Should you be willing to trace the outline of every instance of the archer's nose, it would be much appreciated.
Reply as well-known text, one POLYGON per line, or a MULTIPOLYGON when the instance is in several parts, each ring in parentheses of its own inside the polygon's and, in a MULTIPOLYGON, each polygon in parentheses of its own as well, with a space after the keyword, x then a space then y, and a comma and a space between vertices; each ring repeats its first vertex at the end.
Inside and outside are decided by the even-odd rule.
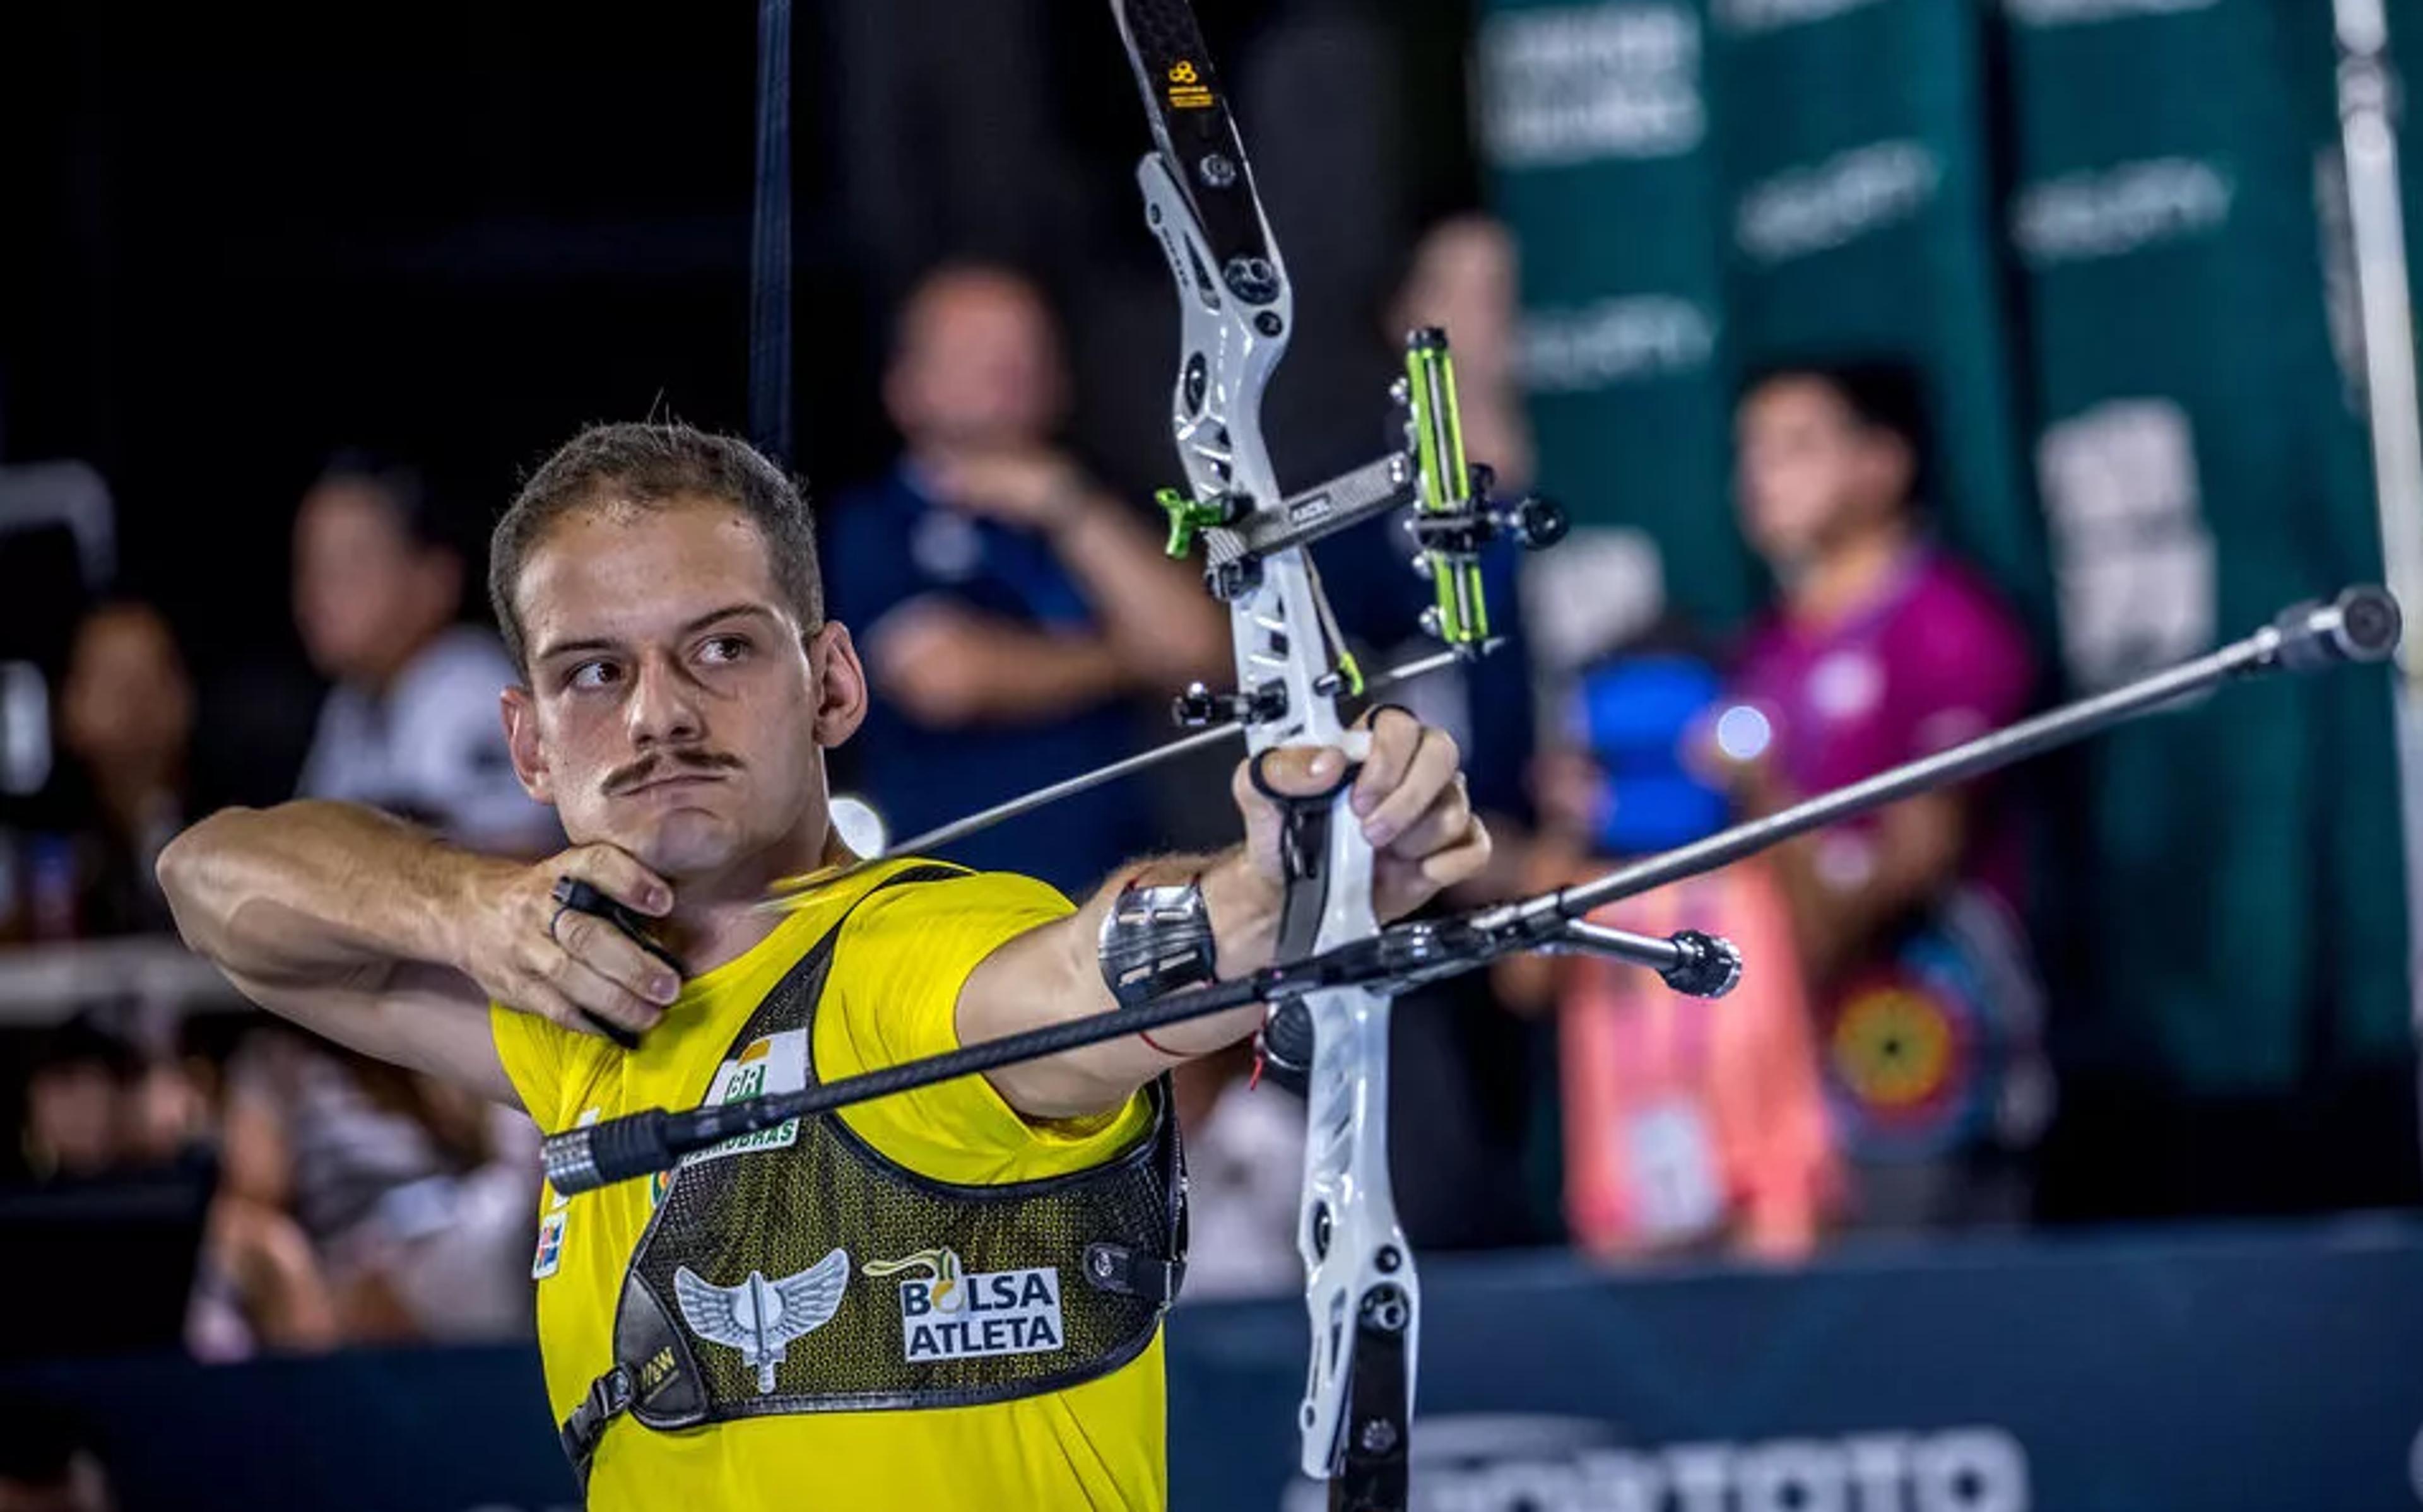
POLYGON ((658 655, 645 658, 635 672, 635 686, 626 707, 628 736, 635 748, 687 745, 701 741, 705 735, 703 705, 693 683, 668 658, 658 655))

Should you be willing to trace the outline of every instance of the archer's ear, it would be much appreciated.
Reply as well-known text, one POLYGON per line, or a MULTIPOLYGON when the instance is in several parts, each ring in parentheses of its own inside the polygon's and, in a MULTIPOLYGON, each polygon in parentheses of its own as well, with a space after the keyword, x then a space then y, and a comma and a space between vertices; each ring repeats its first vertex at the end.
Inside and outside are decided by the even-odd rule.
POLYGON ((553 801, 551 776, 544 756, 535 701, 530 691, 516 685, 505 688, 500 696, 500 711, 516 776, 533 800, 551 805, 553 801))
POLYGON ((830 749, 846 742, 863 723, 869 702, 866 674, 847 627, 837 621, 830 621, 807 640, 807 653, 816 685, 816 703, 813 733, 817 744, 830 749))

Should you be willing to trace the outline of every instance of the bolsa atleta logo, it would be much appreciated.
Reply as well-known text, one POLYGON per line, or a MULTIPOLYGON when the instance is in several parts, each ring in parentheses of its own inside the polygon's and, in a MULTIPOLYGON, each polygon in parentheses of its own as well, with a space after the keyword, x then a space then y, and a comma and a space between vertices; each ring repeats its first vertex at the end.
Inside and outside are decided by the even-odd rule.
POLYGON ((1058 1350, 1064 1344, 1058 1269, 1051 1267, 967 1274, 954 1250, 935 1247, 896 1260, 869 1261, 861 1268, 868 1278, 903 1277, 898 1287, 905 1359, 912 1362, 1058 1350))

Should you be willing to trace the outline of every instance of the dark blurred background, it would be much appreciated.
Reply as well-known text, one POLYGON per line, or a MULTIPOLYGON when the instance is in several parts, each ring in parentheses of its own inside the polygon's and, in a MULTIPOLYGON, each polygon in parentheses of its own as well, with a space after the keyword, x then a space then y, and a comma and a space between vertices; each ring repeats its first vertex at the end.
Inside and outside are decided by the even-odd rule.
MULTIPOLYGON (((531 6, 247 18, 167 9, 133 22, 70 6, 30 5, 0 17, 8 269, 0 331, 0 456, 86 458, 108 479, 120 519, 121 583, 160 599, 193 639, 206 679, 292 652, 285 588, 290 508, 334 445, 409 450, 437 479, 474 544, 525 469, 584 420, 664 414, 732 430, 744 425, 756 23, 748 7, 719 7, 676 21, 639 8, 531 6)), ((1139 229, 1132 165, 1148 142, 1115 29, 1032 5, 803 6, 793 53, 800 469, 821 490, 877 471, 892 449, 874 385, 892 302, 945 255, 1006 258, 1037 271, 1065 301, 1083 408, 1075 426, 1130 489, 1167 473, 1160 413, 1176 329, 1156 251, 1139 229)), ((1341 322, 1373 319, 1415 226, 1477 194, 1459 104, 1465 7, 1432 1, 1376 9, 1265 3, 1221 7, 1205 23, 1261 134, 1292 144, 1259 165, 1275 217, 1308 224, 1289 244, 1341 322)), ((299 762, 304 731, 286 730, 288 749, 252 746, 227 782, 251 795, 283 795, 279 759, 299 762)), ((1378 433, 1361 391, 1339 404, 1351 454, 1378 433)), ((1280 417, 1323 390, 1291 366, 1272 408, 1280 417)))

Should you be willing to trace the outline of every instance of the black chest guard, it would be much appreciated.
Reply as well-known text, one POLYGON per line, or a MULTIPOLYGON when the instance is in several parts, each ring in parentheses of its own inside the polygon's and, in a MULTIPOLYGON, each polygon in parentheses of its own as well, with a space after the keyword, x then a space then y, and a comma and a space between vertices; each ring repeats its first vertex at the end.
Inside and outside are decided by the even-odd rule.
MULTIPOLYGON (((934 1180, 896 1165, 828 1113, 689 1157, 675 1173, 630 1260, 613 1330, 615 1362, 562 1426, 563 1446, 582 1474, 608 1423, 625 1410, 650 1428, 677 1429, 757 1414, 962 1407, 1058 1391, 1109 1373, 1143 1352, 1179 1285, 1184 1252, 1183 1174, 1176 1125, 1165 1085, 1153 1086, 1151 1129, 1111 1161, 1069 1174, 1011 1185, 966 1186, 934 1180)), ((726 1051, 726 1066, 744 1065, 778 1036, 795 1032, 812 1047, 815 1016, 841 932, 836 922, 768 994, 726 1051)), ((873 890, 958 874, 956 868, 922 867, 896 874, 873 890)))

